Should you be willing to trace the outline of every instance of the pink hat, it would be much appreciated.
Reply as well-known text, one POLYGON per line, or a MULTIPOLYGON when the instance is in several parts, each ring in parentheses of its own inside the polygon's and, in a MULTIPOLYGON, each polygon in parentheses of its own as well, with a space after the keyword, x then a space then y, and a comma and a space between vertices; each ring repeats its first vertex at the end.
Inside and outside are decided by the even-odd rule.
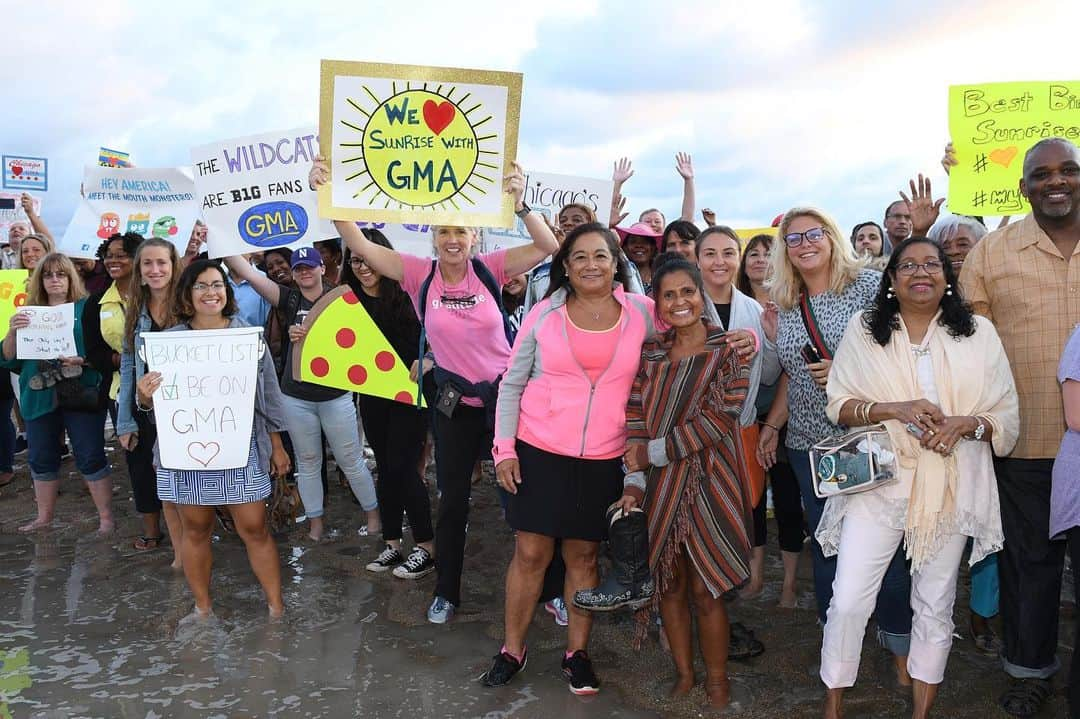
POLYGON ((779 227, 786 213, 779 213, 774 219, 771 224, 772 227, 779 227))
POLYGON ((630 236, 637 236, 650 238, 655 240, 659 248, 660 239, 662 236, 662 232, 656 232, 649 224, 642 222, 633 223, 629 228, 624 228, 618 227, 614 228, 624 244, 630 236))

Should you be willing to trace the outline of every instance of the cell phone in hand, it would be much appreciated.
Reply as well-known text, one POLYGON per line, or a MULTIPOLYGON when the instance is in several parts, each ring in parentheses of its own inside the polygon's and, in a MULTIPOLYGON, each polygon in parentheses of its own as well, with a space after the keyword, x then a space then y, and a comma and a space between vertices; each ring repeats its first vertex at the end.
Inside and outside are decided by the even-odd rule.
POLYGON ((813 364, 821 362, 822 358, 816 347, 811 343, 806 343, 800 352, 804 360, 808 364, 813 364))

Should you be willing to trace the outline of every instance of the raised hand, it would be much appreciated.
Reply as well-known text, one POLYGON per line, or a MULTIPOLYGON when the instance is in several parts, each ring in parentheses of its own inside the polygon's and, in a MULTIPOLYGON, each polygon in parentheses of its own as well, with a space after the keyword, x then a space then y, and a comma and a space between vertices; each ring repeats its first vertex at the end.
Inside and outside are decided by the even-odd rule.
POLYGON ((703 208, 701 212, 703 220, 705 221, 707 225, 711 227, 716 225, 716 216, 715 212, 708 208, 703 208))
POLYGON ((945 147, 944 154, 941 160, 941 164, 946 174, 950 174, 951 168, 959 164, 956 155, 953 143, 950 140, 945 147))
POLYGON ((627 201, 626 197, 621 195, 617 190, 613 195, 612 202, 611 211, 609 219, 609 227, 615 227, 628 217, 629 213, 624 211, 627 201))
POLYGON ((309 188, 315 189, 329 181, 330 177, 329 167, 324 157, 320 155, 315 158, 309 173, 309 188))
POLYGON ((694 177, 694 173, 691 155, 687 153, 680 152, 676 154, 676 170, 684 180, 692 180, 694 177))
POLYGON ((634 174, 631 161, 624 156, 614 163, 614 166, 612 178, 616 185, 616 190, 634 174))
POLYGON ((525 176, 522 167, 516 162, 512 162, 512 171, 504 177, 504 191, 514 197, 515 207, 520 209, 522 205, 525 188, 525 176))
POLYGON ((925 177, 920 173, 917 180, 909 180, 911 199, 900 190, 900 197, 904 200, 911 218, 913 236, 924 236, 937 220, 940 214, 940 209, 946 198, 934 200, 932 196, 931 182, 929 177, 925 177))

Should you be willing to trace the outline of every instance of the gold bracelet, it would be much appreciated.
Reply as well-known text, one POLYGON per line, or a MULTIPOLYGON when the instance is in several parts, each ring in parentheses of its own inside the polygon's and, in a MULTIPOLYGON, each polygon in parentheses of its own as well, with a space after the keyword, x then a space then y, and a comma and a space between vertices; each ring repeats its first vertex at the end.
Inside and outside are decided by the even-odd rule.
POLYGON ((869 402, 866 406, 864 413, 865 420, 865 424, 868 425, 873 424, 870 415, 873 408, 877 403, 875 402, 869 402))

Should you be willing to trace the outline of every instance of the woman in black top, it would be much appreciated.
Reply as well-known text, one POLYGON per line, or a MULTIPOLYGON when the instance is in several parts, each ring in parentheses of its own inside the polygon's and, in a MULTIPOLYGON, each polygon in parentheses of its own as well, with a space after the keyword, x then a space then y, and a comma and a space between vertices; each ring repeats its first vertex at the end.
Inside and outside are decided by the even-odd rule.
MULTIPOLYGON (((366 566, 369 571, 382 572, 392 569, 394 576, 405 579, 419 579, 435 570, 430 500, 418 467, 428 429, 428 413, 401 402, 360 394, 358 398, 358 407, 368 441, 375 455, 378 479, 376 487, 385 548, 377 558, 366 566), (402 514, 408 517, 415 545, 407 557, 401 552, 402 514)), ((349 286, 404 364, 417 372, 420 326, 410 299, 397 282, 381 276, 368 266, 361 257, 346 249, 342 265, 340 282, 349 286)), ((374 243, 393 249, 386 237, 376 229, 362 229, 363 233, 374 243)))

